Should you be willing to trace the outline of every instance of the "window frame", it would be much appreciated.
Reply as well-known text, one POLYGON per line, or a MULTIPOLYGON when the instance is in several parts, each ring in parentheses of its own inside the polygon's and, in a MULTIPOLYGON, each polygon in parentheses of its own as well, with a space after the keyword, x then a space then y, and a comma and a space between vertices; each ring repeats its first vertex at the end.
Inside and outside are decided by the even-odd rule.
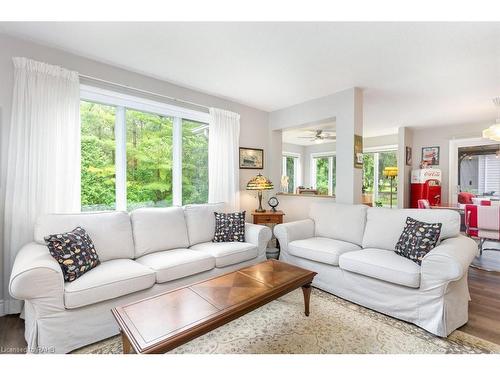
POLYGON ((172 141, 172 205, 177 206, 182 206, 182 121, 187 120, 208 124, 210 114, 144 98, 87 85, 80 85, 80 100, 116 107, 115 120, 115 142, 116 146, 115 165, 115 211, 127 211, 127 163, 126 136, 127 132, 126 125, 126 110, 129 109, 173 118, 172 141))
POLYGON ((293 158, 294 162, 294 177, 293 175, 294 181, 293 192, 291 193, 295 193, 297 189, 297 187, 302 185, 301 172, 301 155, 300 153, 290 152, 286 151, 282 152, 282 176, 287 176, 286 171, 286 158, 289 157, 293 158))
POLYGON ((327 152, 319 152, 310 154, 310 174, 311 184, 314 189, 318 188, 317 187, 316 174, 317 166, 316 159, 321 158, 328 158, 328 195, 333 197, 333 171, 334 163, 333 159, 335 158, 335 164, 336 162, 336 151, 329 151, 327 152))
MULTIPOLYGON (((380 175, 383 171, 379 171, 379 154, 385 152, 396 152, 396 160, 398 157, 398 145, 383 145, 385 146, 367 147, 363 149, 363 154, 374 154, 374 159, 373 163, 374 167, 373 180, 373 201, 374 203, 379 200, 379 185, 380 175)), ((396 181, 396 187, 397 185, 397 179, 396 181)), ((397 200, 397 194, 396 197, 397 200)))

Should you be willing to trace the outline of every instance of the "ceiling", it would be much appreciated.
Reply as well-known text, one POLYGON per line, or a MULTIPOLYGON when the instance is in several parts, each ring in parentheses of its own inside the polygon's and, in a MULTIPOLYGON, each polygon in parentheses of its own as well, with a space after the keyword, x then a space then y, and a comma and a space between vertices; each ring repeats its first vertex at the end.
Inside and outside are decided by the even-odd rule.
POLYGON ((364 89, 364 108, 365 136, 392 134, 401 126, 432 126, 491 122, 497 117, 491 98, 500 95, 500 23, 217 23, 55 23, 13 23, 0 23, 0 31, 66 50, 81 55, 249 105, 267 111, 279 109, 356 86, 364 89))
POLYGON ((312 138, 311 139, 301 138, 304 137, 310 137, 314 136, 317 130, 322 130, 325 135, 330 135, 335 136, 335 122, 333 121, 323 123, 305 126, 298 128, 289 129, 282 131, 282 139, 283 143, 293 144, 303 146, 309 146, 317 144, 334 143, 336 140, 326 139, 319 141, 312 138))

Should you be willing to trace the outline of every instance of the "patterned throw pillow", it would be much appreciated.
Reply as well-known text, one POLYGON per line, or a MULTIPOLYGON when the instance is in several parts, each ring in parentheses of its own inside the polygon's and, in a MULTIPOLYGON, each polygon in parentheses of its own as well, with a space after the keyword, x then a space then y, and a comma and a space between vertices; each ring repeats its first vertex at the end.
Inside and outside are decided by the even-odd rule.
POLYGON ((77 226, 73 231, 65 233, 51 235, 44 237, 51 256, 56 259, 60 266, 64 276, 64 280, 69 282, 73 281, 88 271, 97 266, 100 262, 93 243, 91 239, 83 228, 77 226))
POLYGON ((214 212, 216 224, 214 237, 213 242, 245 242, 245 217, 246 211, 242 212, 232 213, 220 213, 214 212))
POLYGON ((411 260, 420 265, 424 256, 436 246, 439 240, 442 224, 440 223, 427 223, 416 220, 408 216, 406 220, 406 225, 396 245, 396 253, 411 260))

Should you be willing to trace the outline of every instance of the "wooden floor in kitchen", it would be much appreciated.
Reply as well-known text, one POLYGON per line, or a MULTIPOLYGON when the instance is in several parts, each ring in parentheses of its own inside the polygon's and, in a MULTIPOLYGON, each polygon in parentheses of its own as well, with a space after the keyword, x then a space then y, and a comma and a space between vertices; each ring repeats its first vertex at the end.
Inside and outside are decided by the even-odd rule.
MULTIPOLYGON (((477 269, 471 267, 469 273, 469 285, 471 297, 469 312, 469 322, 464 326, 460 328, 460 330, 500 345, 500 272, 489 272, 477 269)), ((17 315, 9 315, 0 318, 0 353, 14 353, 23 352, 26 347, 26 343, 24 339, 24 321, 17 315)))

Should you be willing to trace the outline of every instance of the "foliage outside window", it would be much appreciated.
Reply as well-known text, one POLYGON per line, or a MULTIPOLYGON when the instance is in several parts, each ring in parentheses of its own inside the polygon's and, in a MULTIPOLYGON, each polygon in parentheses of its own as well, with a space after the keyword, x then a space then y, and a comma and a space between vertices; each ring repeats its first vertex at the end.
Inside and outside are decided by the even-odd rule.
POLYGON ((181 181, 174 181, 174 121, 174 117, 126 108, 120 109, 125 112, 124 121, 125 144, 121 146, 115 135, 117 123, 117 107, 81 100, 82 151, 81 158, 81 188, 82 211, 118 209, 133 209, 146 206, 164 207, 174 205, 174 183, 181 187, 179 204, 208 202, 208 124, 179 119, 179 138, 180 149, 177 157, 181 160, 181 166, 178 174, 181 181), (126 198, 122 199, 124 207, 117 207, 117 169, 123 170, 126 198), (126 165, 116 158, 117 147, 123 147, 126 151, 126 165))
POLYGON ((313 180, 314 186, 318 192, 319 195, 335 195, 336 179, 335 160, 335 156, 321 156, 312 158, 314 162, 313 165, 314 170, 313 173, 313 180))
MULTIPOLYGON (((363 158, 363 193, 366 194, 371 195, 373 205, 386 206, 390 206, 390 179, 383 176, 383 171, 385 167, 397 167, 397 152, 392 150, 390 151, 364 153, 363 158)), ((394 179, 393 184, 393 194, 392 203, 393 207, 397 206, 397 179, 394 179)))
POLYGON ((295 193, 296 188, 300 185, 299 171, 299 166, 300 160, 298 156, 286 154, 282 158, 282 175, 288 177, 287 193, 295 193))

